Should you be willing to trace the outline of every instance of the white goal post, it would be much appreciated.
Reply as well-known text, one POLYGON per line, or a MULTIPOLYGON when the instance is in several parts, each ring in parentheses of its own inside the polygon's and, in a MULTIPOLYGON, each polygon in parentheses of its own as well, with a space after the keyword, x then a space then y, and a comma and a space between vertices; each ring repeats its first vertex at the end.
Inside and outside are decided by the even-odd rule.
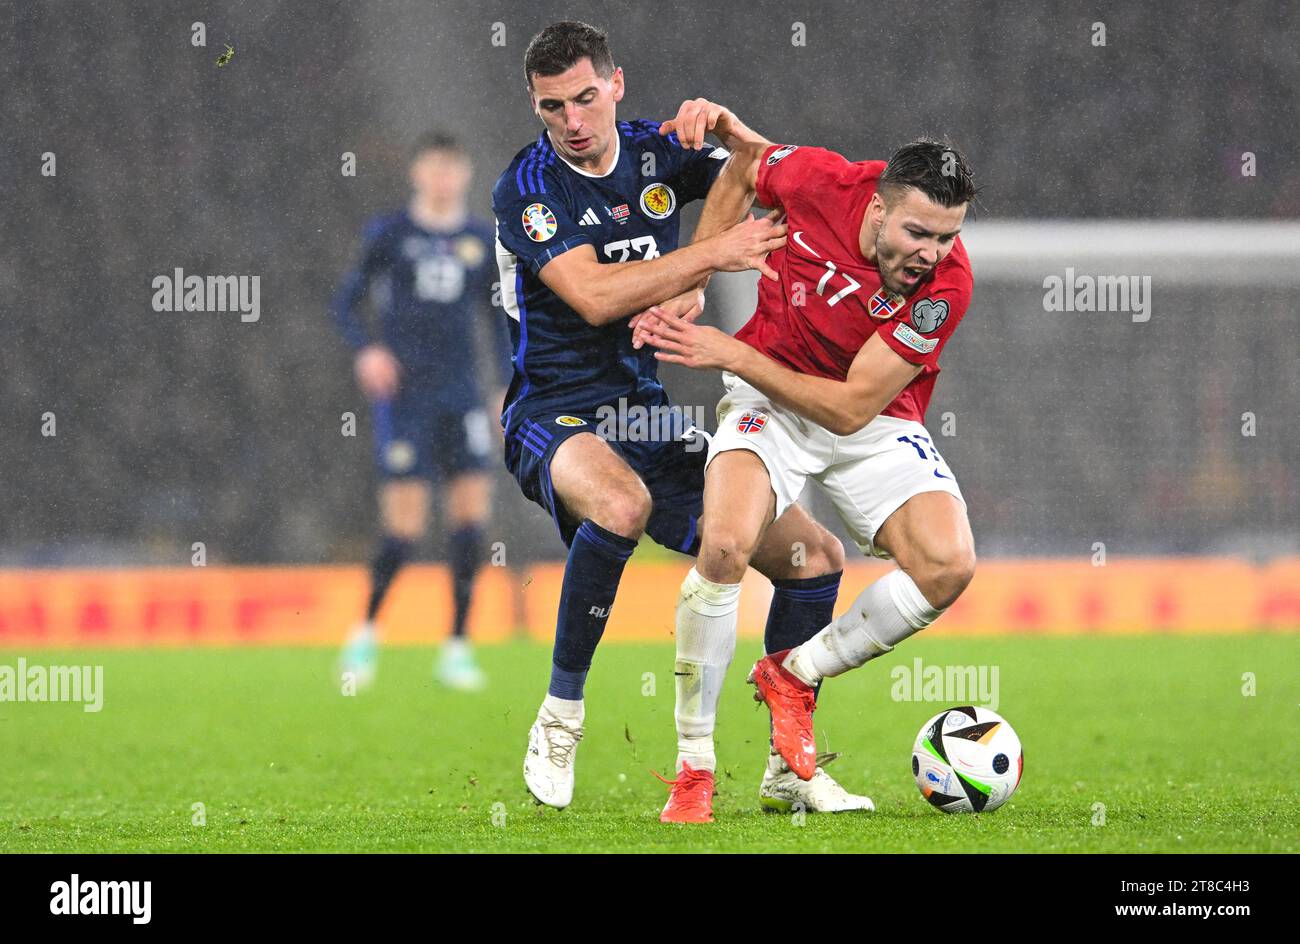
POLYGON ((1030 221, 974 221, 966 225, 961 236, 971 260, 975 280, 1027 281, 1071 267, 1079 271, 1145 275, 1158 280, 1177 280, 1186 284, 1246 285, 1300 283, 1300 223, 1286 221, 1116 220, 1094 221, 1056 220, 1030 221))
MULTIPOLYGON (((961 235, 971 261, 977 290, 982 283, 1017 283, 1041 286, 1043 279, 1071 268, 1082 274, 1137 275, 1185 285, 1248 286, 1290 286, 1300 284, 1300 223, 1288 221, 1202 220, 969 220, 961 235)), ((711 283, 711 314, 716 323, 734 332, 752 315, 757 299, 756 273, 719 273, 711 283)))

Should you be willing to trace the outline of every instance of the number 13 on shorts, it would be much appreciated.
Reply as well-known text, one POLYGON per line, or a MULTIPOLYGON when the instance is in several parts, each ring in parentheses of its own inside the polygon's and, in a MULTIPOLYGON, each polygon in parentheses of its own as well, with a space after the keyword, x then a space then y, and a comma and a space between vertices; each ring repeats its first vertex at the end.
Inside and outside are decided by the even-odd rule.
POLYGON ((898 442, 906 444, 916 450, 917 455, 920 461, 935 464, 933 474, 936 478, 952 480, 953 477, 950 470, 933 445, 929 436, 914 433, 910 435, 901 435, 896 438, 898 442))

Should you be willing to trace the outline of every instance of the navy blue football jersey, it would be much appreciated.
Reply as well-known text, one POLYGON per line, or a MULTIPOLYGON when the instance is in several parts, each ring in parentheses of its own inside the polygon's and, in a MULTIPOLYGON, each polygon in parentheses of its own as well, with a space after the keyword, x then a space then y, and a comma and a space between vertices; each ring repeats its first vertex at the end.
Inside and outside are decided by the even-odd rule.
POLYGON ((407 372, 436 387, 446 405, 477 405, 480 394, 476 379, 475 320, 488 316, 500 384, 510 379, 511 337, 502 317, 492 305, 493 284, 498 276, 494 256, 495 238, 491 223, 470 218, 460 230, 445 232, 425 230, 404 209, 376 217, 366 226, 360 261, 345 277, 333 301, 332 313, 340 334, 356 350, 377 339, 389 347, 407 372), (360 317, 359 304, 371 288, 375 288, 379 323, 373 337, 360 317))
POLYGON ((725 148, 682 149, 676 135, 660 136, 657 121, 618 121, 617 157, 609 173, 600 177, 574 167, 557 154, 545 133, 518 153, 493 187, 493 206, 496 219, 496 251, 503 299, 514 347, 514 370, 502 424, 508 428, 530 413, 552 411, 591 412, 624 396, 630 405, 667 405, 651 345, 635 351, 626 320, 594 327, 544 284, 538 273, 553 257, 588 243, 602 264, 654 258, 677 249, 681 206, 705 197, 729 156, 725 148))

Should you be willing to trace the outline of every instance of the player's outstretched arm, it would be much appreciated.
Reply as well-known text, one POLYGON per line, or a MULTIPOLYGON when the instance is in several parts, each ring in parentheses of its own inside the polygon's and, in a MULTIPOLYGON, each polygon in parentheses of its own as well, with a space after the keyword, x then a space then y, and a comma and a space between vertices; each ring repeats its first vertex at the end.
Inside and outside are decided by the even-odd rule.
MULTIPOLYGON (((761 139, 756 142, 740 145, 732 152, 722 172, 709 190, 701 215, 693 237, 693 242, 709 239, 732 225, 750 209, 756 196, 758 167, 763 153, 771 143, 761 139)), ((769 278, 775 278, 775 273, 770 273, 769 278)))
MULTIPOLYGON (((731 154, 725 167, 710 189, 692 240, 692 245, 715 236, 725 230, 748 212, 755 198, 758 167, 763 153, 771 145, 764 138, 740 144, 731 154)), ((661 317, 682 318, 692 322, 702 312, 704 291, 712 274, 708 272, 684 293, 666 294, 647 311, 661 317)), ((648 312, 641 312, 635 316, 629 326, 633 331, 633 347, 640 349, 648 339, 641 320, 648 312)), ((776 274, 764 261, 758 270, 766 277, 776 279, 776 274)), ((775 220, 782 218, 778 212, 770 217, 775 220)))
POLYGON ((856 355, 844 382, 794 372, 726 333, 711 327, 648 315, 641 324, 657 348, 656 359, 699 369, 718 369, 731 371, 781 405, 792 410, 837 435, 849 435, 860 430, 879 414, 923 368, 906 361, 874 334, 856 355))
POLYGON ((733 224, 711 237, 653 259, 619 263, 600 263, 591 245, 581 245, 552 258, 540 271, 541 280, 575 310, 584 321, 597 326, 612 323, 644 310, 667 297, 677 295, 698 284, 706 274, 716 271, 742 271, 753 268, 774 279, 776 274, 763 262, 768 253, 786 244, 786 226, 775 218, 750 218, 733 224))

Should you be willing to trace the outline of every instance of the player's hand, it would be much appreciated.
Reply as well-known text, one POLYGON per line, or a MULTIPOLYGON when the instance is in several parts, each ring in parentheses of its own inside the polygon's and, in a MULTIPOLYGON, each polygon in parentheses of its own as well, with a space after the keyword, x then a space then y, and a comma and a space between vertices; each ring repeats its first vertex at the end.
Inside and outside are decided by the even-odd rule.
POLYGON ((716 242, 717 254, 713 267, 719 271, 743 271, 753 268, 771 280, 778 280, 778 273, 765 263, 766 255, 786 245, 788 227, 784 220, 784 212, 778 209, 761 218, 755 218, 752 214, 711 239, 716 242))
POLYGON ((731 133, 734 116, 728 109, 702 98, 682 102, 676 117, 660 124, 659 133, 666 136, 675 132, 683 149, 699 150, 706 146, 705 137, 711 130, 717 137, 725 142, 731 133))
POLYGON ((381 344, 371 344, 359 350, 354 365, 354 370, 358 385, 367 398, 373 401, 390 400, 396 393, 399 385, 400 365, 396 358, 388 348, 381 344))
POLYGON ((744 343, 713 327, 696 324, 679 319, 666 319, 648 311, 640 324, 652 345, 659 348, 654 357, 663 362, 674 363, 695 369, 730 369, 738 348, 745 348, 744 343))
POLYGON ((655 314, 662 318, 683 319, 689 322, 695 322, 702 314, 705 302, 703 289, 692 288, 680 294, 633 316, 628 323, 633 332, 633 349, 640 349, 649 339, 648 333, 642 328, 641 324, 647 314, 655 314))

